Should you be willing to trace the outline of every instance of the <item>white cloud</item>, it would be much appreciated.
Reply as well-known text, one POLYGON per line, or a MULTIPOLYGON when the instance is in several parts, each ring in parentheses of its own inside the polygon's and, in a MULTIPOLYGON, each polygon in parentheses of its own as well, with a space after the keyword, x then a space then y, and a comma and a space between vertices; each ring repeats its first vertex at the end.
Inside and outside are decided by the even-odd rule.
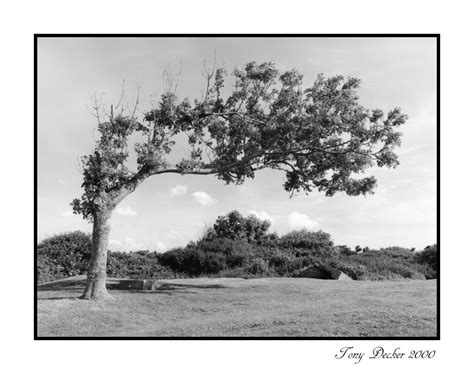
POLYGON ((129 251, 134 251, 143 250, 145 246, 143 243, 138 242, 133 238, 128 236, 125 240, 125 244, 126 248, 125 249, 129 251))
POLYGON ((157 241, 156 244, 156 245, 158 252, 165 252, 167 250, 167 246, 161 241, 157 241))
POLYGON ((184 238, 183 237, 179 232, 172 230, 166 235, 167 240, 170 241, 175 242, 180 241, 184 238))
POLYGON ((187 190, 187 187, 183 185, 179 185, 179 184, 174 187, 170 189, 170 196, 173 197, 180 196, 186 194, 187 190))
POLYGON ((66 184, 66 182, 62 179, 61 178, 57 180, 58 184, 62 185, 63 186, 67 185, 66 184))
POLYGON ((109 249, 114 250, 114 249, 117 250, 121 249, 122 243, 120 240, 110 239, 108 241, 109 249))
POLYGON ((251 210, 247 210, 247 212, 249 215, 253 215, 259 219, 262 220, 267 220, 273 223, 273 219, 267 212, 263 211, 251 210))
POLYGON ((208 194, 205 192, 199 191, 197 192, 193 192, 192 195, 195 199, 200 205, 205 206, 215 203, 217 200, 212 197, 208 194))
POLYGON ((71 216, 73 216, 73 212, 70 210, 66 210, 68 211, 64 211, 62 214, 62 216, 66 217, 71 216))
POLYGON ((312 230, 316 230, 320 228, 320 224, 316 221, 309 218, 307 215, 295 212, 292 212, 288 217, 288 221, 289 227, 293 230, 299 230, 303 229, 312 230))
POLYGON ((137 214, 131 207, 127 206, 128 207, 118 207, 115 211, 116 214, 124 216, 136 216, 137 214))

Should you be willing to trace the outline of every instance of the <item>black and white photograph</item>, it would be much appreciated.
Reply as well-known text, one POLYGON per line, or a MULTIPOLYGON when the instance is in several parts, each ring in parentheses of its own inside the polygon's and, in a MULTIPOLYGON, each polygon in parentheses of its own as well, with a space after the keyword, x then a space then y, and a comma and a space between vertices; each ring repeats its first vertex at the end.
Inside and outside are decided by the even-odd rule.
MULTIPOLYGON (((35 339, 275 339, 279 340, 384 339, 440 340, 439 181, 439 34, 298 34, 74 35, 36 34, 34 42, 35 62, 35 339)), ((333 353, 343 359, 355 354, 342 345, 333 353)), ((434 351, 425 350, 418 355, 431 360, 434 351)))
POLYGON ((442 373, 472 367, 472 209, 474 205, 472 159, 474 128, 471 124, 474 49, 471 6, 468 2, 345 0, 331 1, 217 1, 85 0, 78 2, 21 0, 0 5, 2 51, 0 61, 2 122, 1 149, 1 227, 2 301, 0 311, 1 371, 6 373, 65 374, 172 374, 403 373, 442 373))

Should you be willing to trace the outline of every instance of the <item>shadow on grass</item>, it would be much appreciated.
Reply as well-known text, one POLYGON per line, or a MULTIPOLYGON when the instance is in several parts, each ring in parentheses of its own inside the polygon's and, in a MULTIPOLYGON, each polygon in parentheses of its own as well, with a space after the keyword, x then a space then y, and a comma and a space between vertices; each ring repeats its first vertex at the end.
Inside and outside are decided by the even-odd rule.
MULTIPOLYGON (((118 280, 112 279, 107 282, 107 289, 110 290, 136 294, 161 294, 172 295, 178 293, 188 293, 196 294, 198 289, 214 289, 227 288, 220 284, 193 284, 171 283, 163 283, 158 287, 151 290, 143 290, 138 288, 138 286, 142 284, 142 281, 126 280, 118 280), (130 288, 130 284, 135 285, 136 284, 137 289, 130 288)), ((38 292, 47 291, 82 291, 86 284, 86 280, 84 279, 73 280, 69 279, 56 281, 45 284, 38 285, 37 290, 38 292)), ((38 299, 45 300, 53 300, 66 299, 75 300, 80 297, 60 296, 42 297, 38 293, 38 299)))
POLYGON ((74 297, 58 296, 56 297, 38 297, 38 300, 80 300, 80 296, 74 297))
POLYGON ((85 280, 74 280, 76 281, 68 280, 63 280, 61 281, 57 281, 49 283, 43 284, 37 286, 37 291, 50 291, 71 290, 81 290, 85 288, 86 282, 85 280))
MULTIPOLYGON (((205 285, 186 284, 170 283, 162 283, 159 287, 152 290, 121 290, 128 293, 139 294, 161 294, 172 295, 178 293, 196 294, 198 289, 216 289, 227 288, 219 284, 205 285), (193 289, 197 291, 192 292, 193 289)), ((118 290, 118 288, 109 288, 112 289, 118 290)))

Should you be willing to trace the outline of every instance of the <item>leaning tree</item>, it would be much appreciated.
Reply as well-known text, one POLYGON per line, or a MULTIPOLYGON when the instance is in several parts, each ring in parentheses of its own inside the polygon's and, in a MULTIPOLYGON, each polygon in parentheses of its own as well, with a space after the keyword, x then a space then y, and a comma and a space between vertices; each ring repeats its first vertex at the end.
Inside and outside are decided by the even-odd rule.
POLYGON ((399 164, 394 149, 400 145, 401 133, 396 129, 408 119, 398 107, 385 114, 380 110, 369 110, 360 104, 357 92, 361 80, 339 76, 327 78, 319 74, 311 87, 303 89, 303 76, 296 70, 279 73, 274 64, 250 62, 243 68, 236 68, 233 73, 235 81, 229 94, 224 97, 225 70, 221 68, 206 70, 204 91, 201 98, 192 102, 186 98, 180 101, 170 83, 155 107, 143 114, 143 118, 138 118, 134 109, 127 112, 112 109, 105 120, 99 120, 98 129, 100 136, 93 153, 82 158, 84 195, 72 202, 74 212, 93 222, 93 239, 92 252, 83 299, 104 299, 109 297, 106 288, 107 245, 110 228, 109 222, 114 208, 146 179, 154 175, 169 173, 200 175, 215 175, 226 183, 242 183, 247 178, 253 178, 257 170, 267 168, 281 170, 286 174, 284 189, 292 194, 299 191, 308 192, 317 189, 330 197, 340 190, 351 196, 372 193, 377 181, 373 176, 354 178, 372 166, 395 167, 399 164), (179 162, 171 164, 169 155, 181 133, 189 145, 189 153, 179 162), (135 144, 136 168, 129 167, 129 143, 133 133, 133 139, 140 137, 141 141, 135 144))

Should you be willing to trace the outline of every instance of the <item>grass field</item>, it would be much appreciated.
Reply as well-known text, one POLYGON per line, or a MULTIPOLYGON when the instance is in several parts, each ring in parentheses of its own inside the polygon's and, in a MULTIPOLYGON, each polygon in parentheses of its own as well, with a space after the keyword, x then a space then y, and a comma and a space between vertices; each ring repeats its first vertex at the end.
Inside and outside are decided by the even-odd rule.
POLYGON ((262 336, 311 337, 432 337, 436 336, 436 281, 386 281, 382 282, 362 281, 347 282, 296 278, 267 278, 246 280, 233 278, 211 278, 163 280, 163 285, 156 291, 127 291, 111 290, 114 300, 102 302, 79 301, 85 278, 78 276, 38 287, 38 337, 59 336, 130 336, 193 337, 197 336, 218 337, 258 337, 262 336))

